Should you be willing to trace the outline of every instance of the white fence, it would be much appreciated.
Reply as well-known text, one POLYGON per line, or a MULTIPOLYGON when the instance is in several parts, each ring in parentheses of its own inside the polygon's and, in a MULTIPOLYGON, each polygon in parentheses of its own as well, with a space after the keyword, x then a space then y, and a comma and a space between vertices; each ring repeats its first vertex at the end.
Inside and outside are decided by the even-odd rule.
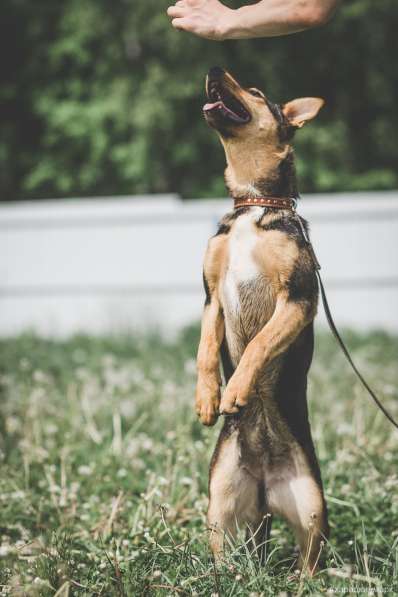
MULTIPOLYGON (((215 232, 217 220, 230 208, 230 200, 193 201, 181 202, 177 196, 107 198, 6 203, 0 206, 0 334, 6 337, 31 328, 44 335, 63 336, 76 332, 103 333, 150 327, 170 332, 200 318, 203 300, 201 276, 203 255, 208 238, 215 232)), ((307 196, 301 200, 299 211, 310 221, 313 241, 321 264, 331 306, 338 324, 358 328, 380 328, 398 332, 398 192, 307 196)), ((319 320, 323 321, 321 306, 319 320)))

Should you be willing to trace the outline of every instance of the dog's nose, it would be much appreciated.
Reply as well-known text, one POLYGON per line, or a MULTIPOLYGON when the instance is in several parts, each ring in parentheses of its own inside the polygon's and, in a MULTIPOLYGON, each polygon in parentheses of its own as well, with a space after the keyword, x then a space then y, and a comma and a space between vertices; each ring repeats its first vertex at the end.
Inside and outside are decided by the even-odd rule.
POLYGON ((223 77, 225 73, 224 69, 218 66, 213 66, 210 70, 209 69, 208 76, 209 81, 216 81, 223 77))

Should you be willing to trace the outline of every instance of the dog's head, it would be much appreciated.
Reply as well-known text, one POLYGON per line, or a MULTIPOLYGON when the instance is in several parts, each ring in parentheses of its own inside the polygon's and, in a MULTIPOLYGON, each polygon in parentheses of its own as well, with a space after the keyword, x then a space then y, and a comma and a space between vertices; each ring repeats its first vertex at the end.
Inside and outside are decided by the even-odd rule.
POLYGON ((259 141, 277 144, 283 143, 290 139, 297 128, 301 128, 307 121, 315 117, 325 102, 319 98, 311 97, 296 99, 282 105, 272 103, 263 92, 256 88, 243 88, 230 74, 219 67, 212 67, 206 78, 206 92, 208 100, 203 109, 205 118, 209 125, 216 130, 224 140, 231 138, 255 138, 259 141))
POLYGON ((233 197, 260 196, 266 194, 276 196, 295 196, 297 190, 291 141, 295 131, 317 115, 324 102, 319 97, 308 97, 297 99, 282 105, 272 103, 263 92, 252 87, 245 89, 228 73, 218 67, 211 69, 206 79, 206 90, 208 101, 203 108, 207 123, 216 130, 224 147, 227 160, 227 168, 225 172, 225 178, 228 189, 233 197))

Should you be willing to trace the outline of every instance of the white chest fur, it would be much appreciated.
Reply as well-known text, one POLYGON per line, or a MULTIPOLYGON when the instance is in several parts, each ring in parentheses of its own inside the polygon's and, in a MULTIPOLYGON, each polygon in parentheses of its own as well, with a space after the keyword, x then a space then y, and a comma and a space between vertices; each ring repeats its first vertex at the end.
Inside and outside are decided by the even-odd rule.
POLYGON ((224 300, 228 308, 235 312, 239 309, 239 286, 253 280, 258 276, 259 272, 258 268, 253 258, 253 250, 258 238, 255 225, 262 215, 263 209, 259 207, 252 207, 248 212, 240 216, 236 221, 229 235, 229 255, 228 266, 224 282, 224 300))

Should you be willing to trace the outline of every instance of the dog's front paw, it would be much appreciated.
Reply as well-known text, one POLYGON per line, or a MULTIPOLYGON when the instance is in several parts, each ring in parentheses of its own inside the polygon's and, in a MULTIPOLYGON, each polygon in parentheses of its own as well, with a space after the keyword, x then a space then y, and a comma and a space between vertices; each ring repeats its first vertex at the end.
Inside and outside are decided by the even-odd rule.
POLYGON ((217 406, 213 401, 209 400, 205 400, 201 399, 199 406, 197 402, 196 411, 198 416, 201 423, 206 426, 213 426, 216 422, 219 415, 218 404, 217 402, 217 406))
POLYGON ((232 376, 224 392, 219 408, 220 414, 234 414, 238 413, 240 408, 244 407, 248 403, 250 396, 250 386, 237 376, 236 377, 232 376))
POLYGON ((220 387, 218 381, 213 382, 211 383, 198 380, 196 391, 196 412, 202 425, 211 426, 215 424, 219 415, 220 391, 220 387))

